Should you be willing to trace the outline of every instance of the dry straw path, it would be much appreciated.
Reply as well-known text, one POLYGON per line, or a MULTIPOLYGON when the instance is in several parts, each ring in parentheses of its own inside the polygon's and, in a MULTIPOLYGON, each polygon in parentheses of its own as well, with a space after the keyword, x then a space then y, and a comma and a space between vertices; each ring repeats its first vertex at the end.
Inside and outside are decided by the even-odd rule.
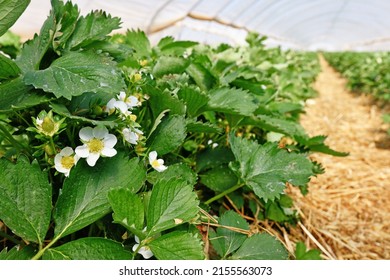
POLYGON ((314 101, 308 104, 306 110, 306 115, 302 116, 301 123, 311 136, 321 134, 328 135, 327 144, 334 149, 341 151, 349 151, 350 156, 342 158, 319 154, 312 155, 314 159, 321 163, 326 169, 326 173, 318 176, 311 181, 308 195, 304 197, 294 189, 290 189, 296 201, 296 207, 303 217, 301 223, 288 234, 283 237, 288 245, 290 241, 304 240, 310 248, 320 248, 325 259, 390 259, 390 140, 385 132, 385 128, 381 120, 382 110, 367 96, 350 93, 345 88, 345 80, 327 64, 323 57, 320 57, 322 71, 316 81, 314 86, 319 95, 314 101))

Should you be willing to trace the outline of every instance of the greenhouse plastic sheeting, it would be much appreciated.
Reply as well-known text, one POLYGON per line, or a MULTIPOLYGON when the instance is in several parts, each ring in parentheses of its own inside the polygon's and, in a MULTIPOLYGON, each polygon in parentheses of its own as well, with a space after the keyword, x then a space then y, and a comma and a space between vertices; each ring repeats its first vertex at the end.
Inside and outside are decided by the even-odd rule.
MULTIPOLYGON (((267 45, 280 45, 285 48, 339 50, 390 50, 390 1, 384 0, 235 0, 115 0, 108 1, 98 0, 72 0, 77 3, 82 14, 86 14, 91 10, 101 9, 122 19, 122 30, 138 28, 147 32, 153 42, 157 42, 160 38, 168 35, 183 40, 194 40, 214 44, 225 42, 231 44, 240 44, 245 42, 245 37, 248 31, 255 31, 268 37, 267 45)), ((12 30, 26 38, 30 38, 34 32, 38 32, 50 9, 50 1, 32 0, 30 5, 15 25, 12 30)))

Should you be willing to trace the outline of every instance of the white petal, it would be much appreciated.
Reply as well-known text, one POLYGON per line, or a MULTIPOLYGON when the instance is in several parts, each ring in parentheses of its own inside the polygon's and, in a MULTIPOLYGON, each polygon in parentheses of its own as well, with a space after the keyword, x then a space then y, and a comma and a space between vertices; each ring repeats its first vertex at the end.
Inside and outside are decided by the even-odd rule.
POLYGON ((55 166, 60 165, 61 165, 61 161, 63 157, 60 153, 58 154, 56 154, 54 160, 55 166))
POLYGON ((131 131, 129 131, 125 136, 125 140, 131 144, 132 144, 136 145, 139 138, 137 134, 131 131))
POLYGON ((138 243, 139 245, 140 241, 139 237, 135 235, 134 237, 137 244, 138 243))
POLYGON ((69 172, 70 169, 65 168, 61 165, 55 165, 55 168, 58 172, 63 173, 69 172))
POLYGON ((157 152, 155 151, 153 151, 149 153, 149 163, 152 164, 152 162, 156 160, 157 158, 157 152))
POLYGON ((69 175, 70 169, 66 168, 65 169, 61 163, 61 161, 62 157, 59 157, 60 159, 59 163, 58 160, 55 164, 55 168, 58 172, 63 173, 64 173, 66 177, 69 175))
POLYGON ((74 156, 74 165, 76 165, 80 158, 76 153, 74 156))
POLYGON ((111 98, 110 101, 109 100, 106 106, 106 110, 104 110, 108 113, 113 113, 110 111, 115 109, 115 102, 116 102, 115 98, 111 98))
POLYGON ((104 147, 111 148, 112 148, 116 145, 117 141, 117 139, 115 135, 111 134, 107 134, 104 139, 103 141, 104 143, 104 147))
POLYGON ((124 91, 120 91, 119 95, 117 95, 117 98, 122 101, 124 101, 126 98, 126 93, 124 91))
POLYGON ((153 252, 149 249, 147 249, 144 247, 143 247, 139 249, 138 253, 140 254, 145 258, 143 259, 148 259, 152 257, 153 256, 153 252))
POLYGON ((137 244, 134 244, 132 248, 133 252, 135 252, 139 246, 138 242, 137 244))
POLYGON ((140 103, 137 97, 133 96, 129 96, 126 103, 129 108, 131 108, 136 107, 140 105, 140 103))
POLYGON ((128 108, 125 102, 121 101, 116 101, 115 106, 115 108, 119 109, 122 112, 120 113, 126 114, 128 112, 128 108))
POLYGON ((87 156, 87 161, 88 165, 92 167, 95 166, 96 163, 100 156, 100 154, 96 153, 90 153, 88 157, 87 156))
POLYGON ((93 138, 93 129, 90 127, 86 127, 82 128, 79 132, 79 136, 82 141, 88 141, 93 138))
POLYGON ((101 151, 101 155, 108 157, 112 157, 116 155, 117 153, 117 151, 115 149, 106 147, 101 151))
POLYGON ((90 153, 87 145, 82 145, 84 146, 80 146, 76 147, 75 151, 76 155, 82 158, 86 158, 88 157, 90 153))
POLYGON ((155 167, 155 169, 156 171, 161 172, 165 171, 168 167, 164 165, 159 165, 161 166, 155 167))
POLYGON ((74 152, 72 148, 70 147, 66 147, 62 149, 60 153, 62 156, 71 156, 74 152))
POLYGON ((98 126, 93 129, 93 136, 98 139, 104 139, 105 137, 108 133, 108 131, 106 127, 102 126, 98 126))

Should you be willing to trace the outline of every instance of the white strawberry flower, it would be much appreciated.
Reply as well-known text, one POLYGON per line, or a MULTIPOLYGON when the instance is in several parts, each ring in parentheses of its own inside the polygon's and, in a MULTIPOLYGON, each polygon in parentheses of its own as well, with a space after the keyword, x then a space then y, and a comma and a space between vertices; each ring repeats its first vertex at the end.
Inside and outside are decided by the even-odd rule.
POLYGON ((126 114, 125 115, 129 113, 128 108, 128 107, 125 102, 121 101, 122 100, 117 100, 114 98, 112 98, 107 104, 105 110, 106 113, 112 114, 117 108, 122 114, 126 114))
POLYGON ((122 131, 123 136, 125 140, 131 144, 135 145, 137 144, 141 134, 142 136, 143 134, 144 133, 140 130, 135 128, 132 129, 128 128, 124 128, 122 131))
POLYGON ((140 240, 139 240, 138 236, 135 236, 135 238, 136 244, 132 247, 133 252, 137 252, 136 251, 143 256, 144 259, 148 259, 152 257, 153 255, 153 253, 148 246, 143 246, 140 248, 139 249, 140 244, 140 240))
POLYGON ((115 135, 109 133, 107 129, 103 126, 98 126, 94 128, 87 127, 82 128, 79 132, 79 136, 84 145, 76 147, 75 151, 78 156, 82 158, 86 158, 88 165, 93 166, 95 165, 100 156, 107 157, 112 157, 116 155, 117 151, 113 148, 117 142, 117 139, 115 135))
POLYGON ((156 171, 161 172, 165 171, 168 167, 164 165, 164 160, 162 159, 157 159, 157 152, 155 151, 153 151, 149 153, 149 162, 150 164, 156 171))
POLYGON ((123 91, 121 91, 119 95, 117 95, 118 100, 124 102, 130 110, 131 109, 141 105, 141 103, 136 96, 131 96, 133 95, 127 96, 126 93, 123 91))
POLYGON ((76 166, 78 159, 79 161, 79 157, 78 155, 74 153, 73 149, 70 147, 66 147, 59 152, 61 153, 56 154, 55 159, 54 157, 55 168, 58 172, 63 173, 67 177, 68 177, 71 169, 75 164, 76 166))

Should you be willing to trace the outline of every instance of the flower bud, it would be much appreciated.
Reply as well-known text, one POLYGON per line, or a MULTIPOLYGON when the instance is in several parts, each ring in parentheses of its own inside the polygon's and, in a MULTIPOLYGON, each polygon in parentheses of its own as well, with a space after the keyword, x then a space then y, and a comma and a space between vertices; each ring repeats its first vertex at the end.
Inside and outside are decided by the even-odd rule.
POLYGON ((41 111, 38 116, 35 120, 34 122, 38 132, 41 134, 51 137, 56 134, 59 130, 61 125, 64 120, 64 119, 59 120, 58 118, 54 118, 52 112, 46 113, 46 111, 41 111))

